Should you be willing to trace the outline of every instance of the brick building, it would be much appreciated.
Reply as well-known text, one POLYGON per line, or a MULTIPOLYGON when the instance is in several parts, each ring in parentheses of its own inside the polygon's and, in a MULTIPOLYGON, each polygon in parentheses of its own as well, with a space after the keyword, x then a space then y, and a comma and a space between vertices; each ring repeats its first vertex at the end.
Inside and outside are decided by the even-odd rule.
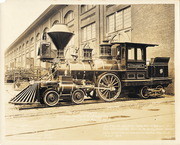
MULTIPOLYGON (((38 52, 38 48, 42 39, 47 39, 47 41, 51 41, 46 33, 54 24, 59 23, 63 23, 67 24, 70 30, 75 34, 65 49, 65 54, 67 59, 72 59, 71 55, 75 50, 79 48, 78 55, 80 60, 83 56, 83 48, 87 46, 93 49, 93 57, 95 58, 99 57, 99 44, 104 40, 118 41, 125 42, 130 42, 151 43, 160 45, 154 48, 149 48, 147 52, 148 60, 152 57, 161 56, 165 56, 170 57, 169 74, 174 79, 174 5, 170 4, 145 4, 143 5, 53 5, 48 8, 25 30, 9 47, 5 53, 5 69, 15 69, 19 67, 26 68, 39 68, 37 67, 45 68, 49 67, 49 63, 40 61, 37 54, 38 52)), ((169 92, 173 94, 173 84, 169 86, 169 92)), ((51 45, 52 49, 56 49, 55 48, 52 42, 51 45)), ((112 50, 112 55, 114 53, 112 50)))

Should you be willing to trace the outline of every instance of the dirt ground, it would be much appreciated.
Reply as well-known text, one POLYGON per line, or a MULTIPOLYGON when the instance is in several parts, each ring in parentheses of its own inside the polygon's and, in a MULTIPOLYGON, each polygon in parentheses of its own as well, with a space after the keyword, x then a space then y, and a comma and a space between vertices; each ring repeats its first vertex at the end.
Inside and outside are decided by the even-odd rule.
POLYGON ((5 118, 6 126, 5 128, 6 140, 76 140, 175 140, 175 119, 174 102, 175 104, 174 96, 167 95, 157 98, 152 98, 144 100, 136 97, 132 98, 124 97, 119 98, 117 101, 108 103, 87 98, 83 104, 79 105, 73 105, 70 103, 61 103, 55 107, 46 107, 39 104, 31 105, 17 105, 9 104, 8 101, 20 91, 13 91, 13 84, 6 84, 6 101, 5 118))

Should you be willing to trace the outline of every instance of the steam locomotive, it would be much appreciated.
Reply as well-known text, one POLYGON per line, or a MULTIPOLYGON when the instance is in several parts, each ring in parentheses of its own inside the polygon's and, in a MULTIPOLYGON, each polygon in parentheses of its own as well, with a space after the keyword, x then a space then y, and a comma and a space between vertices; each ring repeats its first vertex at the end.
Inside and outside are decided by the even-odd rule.
MULTIPOLYGON (((38 81, 32 83, 26 88, 20 92, 20 93, 10 100, 10 103, 17 104, 27 104, 38 103, 45 104, 48 106, 53 106, 57 105, 59 101, 64 100, 71 100, 74 104, 79 104, 83 102, 85 97, 90 97, 94 99, 100 99, 104 101, 110 102, 115 100, 119 97, 122 92, 128 92, 129 95, 137 95, 145 99, 149 98, 151 96, 162 96, 165 92, 164 88, 168 86, 172 81, 172 79, 168 77, 168 67, 169 57, 158 57, 152 58, 148 66, 146 60, 146 47, 154 47, 158 45, 152 44, 137 43, 125 42, 115 42, 109 43, 109 41, 104 41, 100 46, 100 56, 97 60, 92 58, 92 49, 87 47, 83 49, 84 53, 84 60, 78 60, 76 55, 72 55, 74 59, 72 61, 65 59, 64 54, 64 49, 72 37, 74 35, 68 29, 66 25, 62 24, 56 24, 49 30, 48 34, 57 49, 57 57, 53 58, 49 57, 47 60, 52 63, 51 73, 47 79, 38 81), (113 47, 117 51, 115 56, 111 55, 113 47)), ((50 44, 44 41, 41 45, 40 51, 44 51, 49 49, 50 44)), ((41 55, 41 60, 44 60, 45 55, 41 55)))

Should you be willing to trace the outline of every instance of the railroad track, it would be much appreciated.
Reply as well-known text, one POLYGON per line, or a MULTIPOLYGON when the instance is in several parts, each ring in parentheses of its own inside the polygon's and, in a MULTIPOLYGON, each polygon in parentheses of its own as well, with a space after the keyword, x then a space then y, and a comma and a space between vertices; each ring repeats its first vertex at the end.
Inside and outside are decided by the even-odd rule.
MULTIPOLYGON (((42 116, 51 115, 64 114, 76 112, 99 111, 110 109, 119 110, 117 109, 135 108, 142 108, 143 106, 147 106, 152 104, 155 105, 161 104, 164 103, 173 103, 176 101, 172 100, 159 100, 153 99, 153 101, 152 103, 152 99, 144 100, 137 99, 139 100, 138 102, 134 102, 134 100, 127 100, 126 104, 123 104, 125 103, 119 101, 107 103, 103 102, 97 103, 97 101, 85 104, 77 105, 69 105, 63 106, 51 107, 37 108, 22 108, 20 109, 24 111, 22 112, 20 111, 16 114, 5 115, 6 119, 20 118, 31 117, 42 116), (31 112, 30 114, 29 109, 36 109, 31 112), (83 109, 79 108, 79 106, 83 106, 84 107, 83 109), (59 108, 55 110, 54 110, 55 108, 59 108), (61 109, 61 111, 58 110, 61 109), (68 106, 68 110, 67 108, 68 106), (46 112, 45 110, 46 108, 46 112), (97 106, 94 106, 95 105, 97 106)), ((135 100, 137 100, 136 98, 135 100)))

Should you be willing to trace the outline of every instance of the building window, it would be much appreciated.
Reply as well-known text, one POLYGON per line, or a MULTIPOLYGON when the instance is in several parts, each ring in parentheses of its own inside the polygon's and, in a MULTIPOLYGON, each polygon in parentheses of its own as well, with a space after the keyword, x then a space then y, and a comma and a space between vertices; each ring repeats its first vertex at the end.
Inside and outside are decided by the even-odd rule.
POLYGON ((24 53, 22 56, 22 67, 25 67, 25 58, 26 58, 24 53))
POLYGON ((96 38, 96 27, 94 22, 93 24, 91 24, 82 28, 82 42, 90 40, 96 38))
POLYGON ((46 40, 47 38, 47 34, 48 33, 44 32, 43 31, 42 40, 46 40))
POLYGON ((116 24, 116 30, 119 30, 123 29, 123 11, 119 11, 121 12, 116 13, 116 18, 115 16, 116 20, 115 18, 116 24))
POLYGON ((21 46, 19 46, 19 56, 21 53, 21 46))
POLYGON ((18 48, 17 47, 15 51, 15 55, 17 58, 19 54, 18 53, 18 48))
POLYGON ((43 32, 42 36, 42 40, 47 40, 48 36, 47 37, 47 33, 49 29, 46 27, 43 32))
POLYGON ((21 49, 20 50, 20 54, 23 54, 25 49, 25 44, 23 42, 21 49))
POLYGON ((109 16, 108 17, 107 21, 108 19, 108 26, 107 29, 108 27, 108 32, 114 32, 115 30, 115 14, 113 14, 109 16))
POLYGON ((23 52, 26 53, 26 56, 30 55, 29 54, 29 41, 27 41, 26 44, 26 49, 25 47, 23 52))
POLYGON ((30 40, 31 44, 33 43, 34 39, 34 38, 33 36, 30 40))
POLYGON ((52 26, 53 26, 58 23, 59 23, 59 20, 55 20, 52 24, 52 26))
POLYGON ((65 24, 66 24, 73 20, 74 18, 74 12, 72 11, 68 11, 65 16, 64 19, 65 24))
POLYGON ((81 5, 81 13, 83 13, 95 7, 95 5, 81 5))
POLYGON ((130 7, 126 9, 122 12, 124 12, 123 16, 124 22, 123 21, 124 27, 125 28, 132 26, 131 25, 131 8, 130 7))
POLYGON ((39 32, 36 36, 36 40, 37 42, 40 38, 40 34, 39 32))
POLYGON ((127 28, 131 26, 131 7, 129 7, 125 9, 112 14, 108 16, 107 17, 107 32, 109 33, 117 31, 123 29, 127 28))
MULTIPOLYGON (((26 48, 28 45, 29 41, 26 42, 26 48)), ((23 46, 24 48, 24 43, 23 46)))

